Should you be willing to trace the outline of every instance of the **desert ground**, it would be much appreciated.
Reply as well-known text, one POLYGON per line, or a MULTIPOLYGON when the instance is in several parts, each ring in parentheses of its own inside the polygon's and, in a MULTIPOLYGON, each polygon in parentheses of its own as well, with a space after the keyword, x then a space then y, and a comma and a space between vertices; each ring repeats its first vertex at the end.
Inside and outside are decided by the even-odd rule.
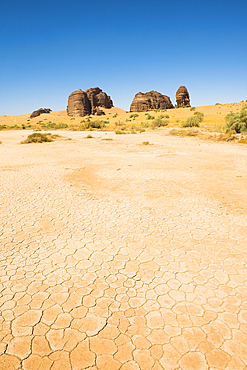
POLYGON ((20 145, 30 132, 26 129, 0 131, 0 162, 0 249, 0 370, 207 370, 247 370, 247 145, 204 141, 197 138, 171 136, 162 131, 151 130, 133 135, 120 135, 107 131, 92 131, 90 140, 86 138, 88 131, 60 131, 61 138, 50 143, 20 145))

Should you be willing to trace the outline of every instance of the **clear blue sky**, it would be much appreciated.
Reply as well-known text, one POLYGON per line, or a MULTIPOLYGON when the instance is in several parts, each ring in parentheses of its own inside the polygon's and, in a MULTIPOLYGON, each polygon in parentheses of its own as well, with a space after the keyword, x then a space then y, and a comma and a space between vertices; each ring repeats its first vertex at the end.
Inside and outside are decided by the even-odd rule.
POLYGON ((115 106, 128 110, 134 96, 138 91, 145 92, 155 90, 169 96, 174 104, 176 91, 180 85, 185 85, 190 93, 192 106, 242 101, 247 99, 247 1, 211 0, 204 1, 126 0, 122 1, 44 0, 0 0, 0 115, 10 115, 25 114, 42 107, 58 110, 66 109, 69 94, 79 88, 83 90, 98 86, 111 96, 115 106))

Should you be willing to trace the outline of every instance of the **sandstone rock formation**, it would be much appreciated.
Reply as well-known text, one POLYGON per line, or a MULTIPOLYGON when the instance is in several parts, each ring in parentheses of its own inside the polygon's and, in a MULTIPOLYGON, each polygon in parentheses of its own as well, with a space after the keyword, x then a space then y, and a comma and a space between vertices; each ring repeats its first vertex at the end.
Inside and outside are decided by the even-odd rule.
POLYGON ((85 91, 83 91, 80 89, 70 94, 68 101, 67 112, 68 116, 83 116, 93 114, 101 115, 105 113, 97 108, 100 107, 109 108, 113 107, 113 103, 110 97, 99 88, 95 87, 96 88, 91 88, 85 91))
POLYGON ((91 88, 85 91, 91 104, 92 109, 95 107, 100 107, 109 108, 113 107, 113 103, 110 97, 99 88, 97 87, 93 88, 91 88))
POLYGON ((48 108, 41 108, 33 112, 30 116, 30 118, 34 118, 38 116, 43 113, 50 113, 52 110, 48 108))
POLYGON ((86 93, 80 89, 76 91, 71 93, 68 100, 67 113, 70 116, 81 116, 90 115, 91 113, 91 106, 90 102, 86 93))
POLYGON ((97 116, 105 115, 105 112, 98 107, 96 107, 92 110, 92 114, 96 115, 97 116))
POLYGON ((188 91, 186 87, 184 86, 180 86, 176 93, 176 108, 183 107, 190 107, 190 99, 188 91))
POLYGON ((155 91, 149 91, 151 92, 144 93, 138 92, 135 96, 130 107, 130 112, 136 112, 147 111, 161 108, 162 109, 167 109, 174 108, 174 107, 169 97, 155 91))

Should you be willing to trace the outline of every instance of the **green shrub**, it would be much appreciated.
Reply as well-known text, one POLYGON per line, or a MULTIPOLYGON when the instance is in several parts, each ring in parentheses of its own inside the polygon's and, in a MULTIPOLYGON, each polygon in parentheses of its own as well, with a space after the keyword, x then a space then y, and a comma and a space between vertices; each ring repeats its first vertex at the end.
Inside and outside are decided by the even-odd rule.
POLYGON ((116 118, 118 115, 118 113, 116 113, 111 117, 116 118))
POLYGON ((195 107, 191 107, 190 110, 191 111, 195 111, 196 108, 195 107))
POLYGON ((69 126, 65 123, 57 123, 49 121, 48 123, 41 123, 41 127, 44 129, 51 130, 63 129, 68 127, 69 126))
POLYGON ((135 118, 139 116, 138 114, 134 113, 135 114, 131 114, 129 117, 129 118, 133 118, 134 121, 135 119, 135 118))
POLYGON ((200 122, 199 118, 195 116, 192 116, 188 118, 187 121, 182 124, 182 127, 198 127, 200 126, 200 122))
POLYGON ((0 125, 0 130, 3 130, 7 128, 7 126, 5 125, 0 125))
POLYGON ((44 134, 37 132, 30 135, 28 135, 27 139, 21 142, 21 144, 38 143, 47 142, 51 142, 53 141, 50 134, 44 134))
POLYGON ((199 122, 202 122, 204 118, 204 113, 200 112, 194 112, 194 114, 199 120, 199 122))
POLYGON ((141 122, 141 126, 147 128, 149 127, 149 123, 145 122, 141 122))
POLYGON ((225 118, 226 124, 224 127, 224 128, 226 132, 233 131, 237 133, 243 133, 247 131, 247 104, 243 106, 241 111, 237 113, 229 113, 225 118))
POLYGON ((169 120, 166 119, 166 120, 163 119, 159 117, 155 119, 152 123, 152 127, 163 127, 168 125, 169 121, 169 120))
POLYGON ((94 129, 92 128, 99 129, 105 127, 105 124, 106 122, 102 120, 100 120, 90 121, 89 119, 85 121, 83 122, 85 123, 83 123, 79 126, 80 130, 89 129, 94 129))
MULTIPOLYGON (((124 123, 119 120, 119 121, 114 123, 115 125, 116 126, 120 126, 118 127, 122 126, 126 126, 125 123, 124 123)), ((127 120, 126 119, 126 121, 127 121, 127 120)))
POLYGON ((155 117, 150 115, 151 114, 146 113, 145 115, 147 115, 147 118, 145 119, 150 120, 153 119, 151 120, 155 119, 155 117))

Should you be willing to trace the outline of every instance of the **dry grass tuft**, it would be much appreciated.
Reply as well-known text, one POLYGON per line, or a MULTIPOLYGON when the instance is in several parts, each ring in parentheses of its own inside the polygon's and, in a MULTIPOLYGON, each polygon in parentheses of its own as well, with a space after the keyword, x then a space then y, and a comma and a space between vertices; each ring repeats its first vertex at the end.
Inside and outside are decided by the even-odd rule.
POLYGON ((238 143, 241 144, 247 144, 247 138, 242 138, 238 140, 238 143))
POLYGON ((21 144, 38 143, 49 142, 53 142, 56 137, 58 137, 58 135, 46 134, 44 134, 37 132, 30 135, 28 135, 27 139, 21 142, 21 144))
POLYGON ((144 141, 143 140, 142 145, 150 145, 149 141, 144 141))
POLYGON ((127 133, 121 130, 115 130, 115 134, 122 135, 120 134, 125 134, 127 133))
POLYGON ((181 129, 180 130, 174 129, 170 130, 169 132, 171 135, 183 137, 190 136, 198 136, 198 135, 200 132, 200 130, 196 128, 193 128, 189 130, 181 129))

